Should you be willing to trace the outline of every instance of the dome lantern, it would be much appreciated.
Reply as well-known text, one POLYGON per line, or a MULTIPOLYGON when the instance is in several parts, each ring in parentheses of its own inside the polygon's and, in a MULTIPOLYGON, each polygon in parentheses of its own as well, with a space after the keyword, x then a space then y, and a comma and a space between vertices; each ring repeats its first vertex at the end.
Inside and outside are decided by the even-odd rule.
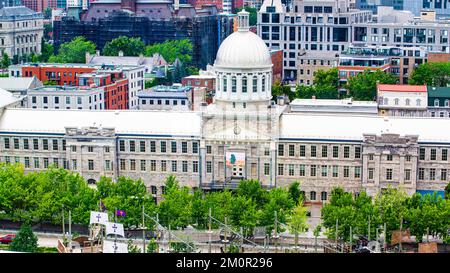
POLYGON ((249 31, 250 27, 249 26, 249 12, 242 10, 237 14, 238 24, 238 31, 249 31))

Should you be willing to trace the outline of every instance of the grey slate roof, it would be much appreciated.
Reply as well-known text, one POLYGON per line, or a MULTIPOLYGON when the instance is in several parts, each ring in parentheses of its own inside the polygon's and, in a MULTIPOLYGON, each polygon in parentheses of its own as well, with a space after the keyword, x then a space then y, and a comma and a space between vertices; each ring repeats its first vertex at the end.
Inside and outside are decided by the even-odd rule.
POLYGON ((0 10, 0 21, 5 20, 17 19, 22 18, 43 18, 43 17, 42 13, 38 13, 24 6, 15 6, 13 7, 5 7, 1 9, 0 10))

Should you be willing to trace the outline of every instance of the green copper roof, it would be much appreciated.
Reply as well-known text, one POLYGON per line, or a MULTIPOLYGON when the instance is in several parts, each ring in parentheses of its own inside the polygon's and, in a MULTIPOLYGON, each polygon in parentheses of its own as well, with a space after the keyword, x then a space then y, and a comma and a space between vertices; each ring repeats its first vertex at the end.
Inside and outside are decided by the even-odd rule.
POLYGON ((429 97, 434 97, 438 98, 442 97, 443 98, 449 98, 450 96, 450 87, 437 87, 427 86, 428 96, 429 97))

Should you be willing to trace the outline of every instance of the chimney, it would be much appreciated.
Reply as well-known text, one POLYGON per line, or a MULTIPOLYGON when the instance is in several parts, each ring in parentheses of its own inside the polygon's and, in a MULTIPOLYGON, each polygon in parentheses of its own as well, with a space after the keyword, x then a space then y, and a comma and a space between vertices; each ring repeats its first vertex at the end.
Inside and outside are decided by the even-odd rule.
POLYGON ((96 56, 100 56, 100 50, 96 50, 96 56))
POLYGON ((141 52, 141 54, 139 54, 139 57, 138 64, 140 64, 144 63, 144 56, 141 52))
POLYGON ((174 10, 179 10, 179 4, 180 6, 179 1, 180 0, 174 0, 174 4, 173 7, 174 5, 174 10))
POLYGON ((313 94, 312 99, 315 100, 316 98, 315 94, 314 96, 313 94))
POLYGON ((123 51, 120 50, 118 53, 119 58, 120 57, 123 57, 123 51))
POLYGON ((90 62, 91 58, 91 56, 89 52, 87 50, 85 54, 86 64, 88 64, 90 62))

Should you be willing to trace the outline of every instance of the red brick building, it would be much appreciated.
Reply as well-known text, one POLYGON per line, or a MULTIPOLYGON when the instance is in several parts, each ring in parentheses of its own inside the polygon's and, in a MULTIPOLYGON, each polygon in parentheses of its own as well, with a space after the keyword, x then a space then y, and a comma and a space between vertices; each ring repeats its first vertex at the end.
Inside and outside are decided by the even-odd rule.
MULTIPOLYGON (((207 5, 215 5, 219 11, 223 11, 223 1, 221 0, 188 0, 187 2, 193 6, 197 8, 202 8, 202 6, 207 5)), ((232 11, 234 12, 236 8, 242 8, 244 4, 244 1, 242 0, 232 0, 232 11)))
POLYGON ((31 77, 36 76, 40 81, 44 83, 47 81, 55 81, 57 85, 77 85, 77 77, 79 74, 95 72, 98 69, 94 67, 81 66, 69 65, 53 65, 39 64, 39 66, 32 65, 26 66, 27 65, 22 66, 22 75, 25 77, 31 77))
POLYGON ((208 73, 204 73, 206 74, 197 75, 193 75, 182 78, 181 82, 183 86, 190 86, 194 98, 194 96, 197 89, 199 93, 201 89, 205 94, 205 98, 204 99, 208 104, 212 103, 213 96, 215 91, 215 78, 214 74, 208 73))
POLYGON ((273 71, 273 83, 282 81, 283 61, 283 50, 279 49, 281 50, 272 50, 270 51, 272 63, 273 65, 272 69, 273 71))
POLYGON ((22 4, 27 7, 37 12, 42 12, 47 8, 57 8, 57 1, 55 0, 22 0, 22 4))

